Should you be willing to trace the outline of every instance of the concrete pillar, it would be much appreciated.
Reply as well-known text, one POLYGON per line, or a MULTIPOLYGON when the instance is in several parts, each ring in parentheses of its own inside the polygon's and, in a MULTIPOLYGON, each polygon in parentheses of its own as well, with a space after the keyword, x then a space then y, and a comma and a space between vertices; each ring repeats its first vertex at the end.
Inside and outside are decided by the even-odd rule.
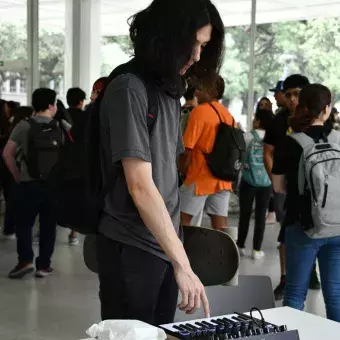
POLYGON ((100 51, 100 18, 101 0, 73 0, 71 1, 66 1, 66 12, 68 17, 66 19, 66 47, 65 70, 65 80, 66 90, 71 87, 78 86, 84 90, 89 98, 93 82, 100 77, 101 62, 100 51))
POLYGON ((31 104, 31 98, 33 91, 39 87, 39 82, 40 78, 39 71, 39 0, 27 0, 27 35, 28 57, 28 66, 27 73, 28 84, 27 89, 28 93, 27 94, 28 98, 27 102, 31 104))
POLYGON ((16 94, 20 94, 21 84, 21 80, 20 79, 16 79, 16 94))

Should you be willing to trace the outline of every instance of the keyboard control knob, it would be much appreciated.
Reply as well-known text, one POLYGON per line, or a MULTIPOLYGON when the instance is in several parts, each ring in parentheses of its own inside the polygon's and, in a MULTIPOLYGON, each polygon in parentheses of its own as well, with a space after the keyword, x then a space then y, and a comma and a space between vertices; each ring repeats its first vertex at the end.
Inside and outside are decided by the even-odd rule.
POLYGON ((285 325, 283 325, 279 327, 279 331, 282 332, 286 332, 287 330, 287 326, 285 325))

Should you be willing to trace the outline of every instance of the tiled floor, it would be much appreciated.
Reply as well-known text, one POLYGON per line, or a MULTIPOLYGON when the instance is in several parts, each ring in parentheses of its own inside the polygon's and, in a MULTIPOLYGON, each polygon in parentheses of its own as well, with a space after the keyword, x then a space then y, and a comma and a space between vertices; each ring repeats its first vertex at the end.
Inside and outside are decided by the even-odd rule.
MULTIPOLYGON (((87 270, 83 262, 81 246, 69 247, 67 243, 67 232, 59 229, 58 240, 53 265, 56 271, 52 276, 42 280, 37 280, 32 277, 28 277, 21 281, 11 281, 5 276, 16 263, 15 242, 0 242, 0 340, 74 340, 86 338, 85 330, 95 322, 99 321, 98 284, 96 276, 87 270)), ((263 260, 256 262, 249 258, 242 259, 240 274, 255 274, 271 276, 274 286, 279 282, 279 263, 276 239, 279 227, 268 225, 265 237, 264 250, 267 256, 263 260)), ((321 292, 309 292, 306 310, 324 316, 324 306, 321 292)), ((232 219, 230 224, 235 226, 236 220, 232 219)))

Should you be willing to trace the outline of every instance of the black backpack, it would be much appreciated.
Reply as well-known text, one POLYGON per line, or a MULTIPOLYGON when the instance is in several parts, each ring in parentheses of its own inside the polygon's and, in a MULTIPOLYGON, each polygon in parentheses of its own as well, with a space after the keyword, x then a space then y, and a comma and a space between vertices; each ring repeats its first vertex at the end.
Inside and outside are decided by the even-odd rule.
POLYGON ((103 150, 100 144, 100 104, 107 87, 117 76, 128 73, 132 73, 140 78, 143 82, 146 88, 148 96, 148 100, 147 123, 150 134, 158 115, 158 110, 157 87, 150 81, 146 75, 141 72, 133 60, 125 64, 121 65, 111 73, 104 88, 94 103, 90 104, 86 110, 87 120, 85 130, 85 139, 80 147, 76 147, 77 140, 67 145, 63 148, 57 176, 57 219, 58 225, 71 229, 85 235, 92 234, 97 232, 106 197, 110 189, 113 188, 116 181, 122 170, 121 164, 110 165, 107 167, 103 164, 103 150), (83 149, 81 167, 72 161, 74 152, 71 150, 80 150, 83 149), (102 165, 110 169, 108 175, 109 181, 104 185, 102 173, 102 165), (79 171, 80 167, 84 171, 79 171))
POLYGON ((27 121, 31 127, 28 131, 28 142, 27 155, 24 156, 24 160, 27 166, 29 175, 35 180, 44 181, 48 180, 54 168, 58 162, 60 152, 63 140, 63 134, 58 122, 54 119, 48 123, 41 123, 32 118, 27 121))
POLYGON ((220 122, 213 149, 211 153, 206 156, 207 166, 214 177, 227 181, 233 182, 238 180, 243 158, 246 148, 243 131, 237 128, 234 118, 231 126, 225 123, 224 123, 217 109, 211 103, 210 105, 219 117, 220 122))

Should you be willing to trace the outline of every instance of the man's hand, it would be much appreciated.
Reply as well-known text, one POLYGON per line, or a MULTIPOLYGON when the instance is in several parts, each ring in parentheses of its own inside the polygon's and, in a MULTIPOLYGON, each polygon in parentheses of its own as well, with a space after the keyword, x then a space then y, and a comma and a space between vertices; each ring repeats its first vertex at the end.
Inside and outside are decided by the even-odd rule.
POLYGON ((210 317, 210 309, 208 300, 206 295, 205 290, 203 285, 199 279, 193 272, 190 266, 184 268, 179 265, 174 267, 175 275, 176 280, 180 291, 182 296, 182 301, 177 307, 188 314, 194 314, 201 306, 202 301, 204 312, 206 317, 210 317))
POLYGON ((5 162, 5 163, 12 175, 16 183, 20 183, 20 172, 17 166, 15 156, 17 148, 17 144, 13 141, 9 140, 6 145, 3 152, 3 158, 5 162))

